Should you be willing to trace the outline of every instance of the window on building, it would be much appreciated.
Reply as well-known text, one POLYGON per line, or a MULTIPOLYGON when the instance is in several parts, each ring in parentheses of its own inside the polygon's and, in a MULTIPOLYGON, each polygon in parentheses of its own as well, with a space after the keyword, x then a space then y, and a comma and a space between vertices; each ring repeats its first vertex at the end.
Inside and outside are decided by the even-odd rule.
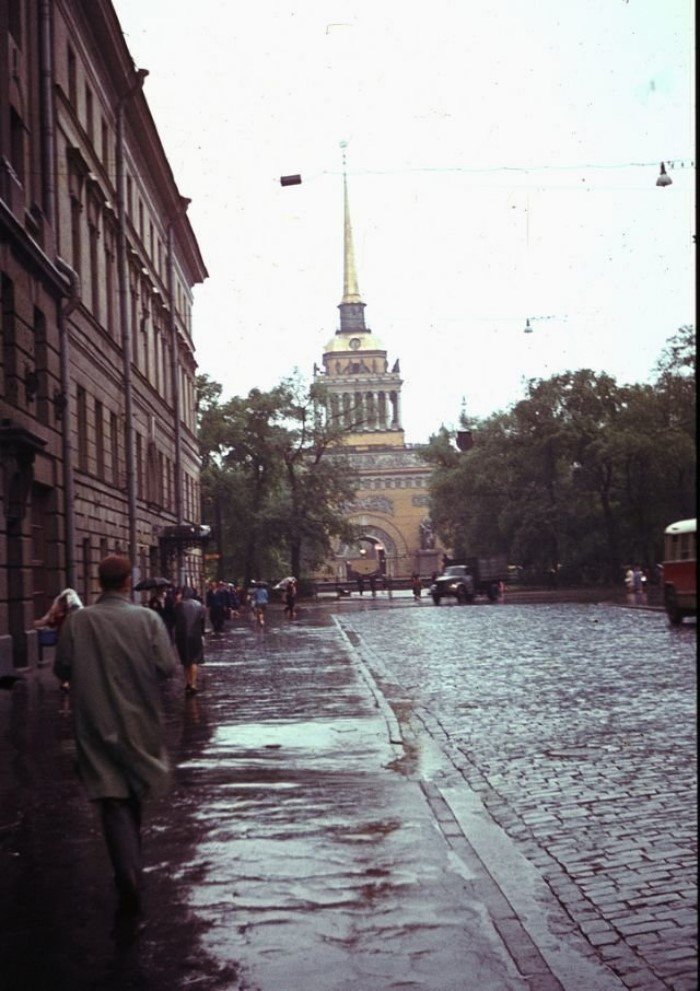
POLYGON ((116 339, 117 336, 115 324, 115 264, 114 243, 111 233, 105 231, 104 243, 105 249, 104 266, 105 264, 105 288, 106 318, 105 323, 107 331, 116 339))
POLYGON ((149 353, 150 349, 149 330, 149 315, 147 311, 144 311, 141 318, 140 331, 140 336, 141 340, 140 344, 141 358, 140 367, 147 380, 150 380, 150 366, 149 353))
POLYGON ((95 419, 95 444, 96 466, 96 473, 98 478, 104 480, 105 478, 105 447, 104 424, 104 410, 102 401, 96 400, 94 413, 95 419))
POLYGON ((48 352, 46 322, 45 316, 39 308, 35 307, 33 324, 34 338, 35 370, 37 377, 37 392, 36 396, 37 408, 37 419, 44 424, 48 424, 49 420, 48 352))
POLYGON ((14 171, 19 181, 24 185, 25 177, 25 133, 24 124, 21 117, 16 111, 14 107, 10 107, 10 160, 14 171))
POLYGON ((136 285, 132 284, 130 288, 130 307, 131 311, 130 318, 131 338, 130 342, 131 354, 131 360, 138 368, 138 349, 139 345, 137 331, 138 293, 136 285))
POLYGON ((116 413, 112 412, 110 415, 110 432, 112 479, 113 484, 117 489, 120 485, 119 430, 119 419, 116 413))
POLYGON ((9 0, 8 15, 8 26, 9 32, 12 36, 18 48, 22 49, 22 5, 21 0, 9 0))
POLYGON ((10 404, 17 404, 18 396, 17 359, 15 332, 15 306, 14 283, 10 278, 3 273, 1 283, 1 312, 0 335, 2 342, 2 359, 0 363, 1 376, 0 381, 2 388, 0 392, 10 404))
POLYGON ((68 95, 70 102, 75 110, 77 104, 77 68, 76 57, 74 52, 69 44, 67 54, 68 95))
POLYGON ((90 537, 85 537, 82 542, 83 572, 83 593, 82 597, 84 605, 89 605, 91 601, 92 585, 92 550, 90 537))
POLYGON ((94 144, 94 115, 93 96, 91 88, 86 83, 85 88, 85 103, 86 125, 86 131, 89 141, 94 144))
POLYGON ((133 184, 131 176, 127 174, 126 179, 126 209, 129 216, 133 218, 133 184))
POLYGON ((76 406, 77 424, 78 466, 81 472, 88 472, 88 420, 87 397, 85 389, 77 385, 76 406))
POLYGON ((92 314, 98 322, 100 318, 100 287, 98 255, 99 231, 95 223, 90 222, 89 227, 90 274, 91 300, 92 314))
POLYGON ((71 233, 72 265, 77 273, 81 275, 82 269, 82 234, 81 230, 83 206, 79 197, 75 191, 71 196, 70 204, 71 216, 71 233))
POLYGON ((136 431, 135 433, 136 479, 137 496, 143 499, 144 491, 143 449, 142 436, 136 431))
POLYGON ((167 510, 171 510, 173 505, 173 481, 172 477, 173 473, 173 465, 170 459, 166 458, 165 462, 166 476, 165 484, 166 488, 164 508, 167 510))
POLYGON ((144 237, 144 206, 142 200, 139 199, 138 208, 138 225, 139 237, 143 243, 144 237))
POLYGON ((106 120, 103 116, 101 119, 101 157, 103 165, 107 169, 109 165, 109 128, 106 120))
POLYGON ((166 503, 166 489, 165 466, 165 458, 162 452, 159 451, 157 456, 158 462, 158 502, 161 507, 165 507, 166 503))

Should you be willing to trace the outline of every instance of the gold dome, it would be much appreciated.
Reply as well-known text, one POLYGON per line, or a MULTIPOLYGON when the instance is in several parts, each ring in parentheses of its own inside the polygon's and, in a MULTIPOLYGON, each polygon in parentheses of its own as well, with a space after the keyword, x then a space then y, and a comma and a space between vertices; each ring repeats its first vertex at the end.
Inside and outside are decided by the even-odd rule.
POLYGON ((329 341, 324 350, 324 355, 343 353, 381 352, 386 353, 381 341, 369 330, 338 333, 329 341))

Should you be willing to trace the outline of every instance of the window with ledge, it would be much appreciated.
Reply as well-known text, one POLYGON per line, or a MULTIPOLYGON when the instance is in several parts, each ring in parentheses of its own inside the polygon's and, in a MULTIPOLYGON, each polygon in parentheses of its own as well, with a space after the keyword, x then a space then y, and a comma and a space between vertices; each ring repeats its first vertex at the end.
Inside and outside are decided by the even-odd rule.
POLYGON ((136 468, 137 496, 143 499, 144 489, 143 453, 143 444, 141 434, 135 431, 136 447, 136 468))
POLYGON ((23 39, 22 32, 22 4, 21 0, 9 0, 8 7, 8 30, 18 48, 22 49, 22 43, 23 39))
POLYGON ((49 423, 48 351, 46 321, 44 314, 39 308, 35 307, 33 323, 34 343, 35 367, 37 378, 37 392, 36 396, 37 410, 37 419, 44 424, 49 423))
POLYGON ((91 88, 86 83, 85 88, 85 103, 86 125, 86 131, 88 138, 93 145, 94 143, 94 117, 93 96, 91 88))
POLYGON ((117 337, 115 323, 115 249, 114 238, 110 230, 105 229, 104 246, 105 284, 105 295, 106 313, 105 322, 108 333, 115 338, 117 337))
POLYGON ((76 404, 77 428, 78 464, 79 470, 83 472, 88 472, 88 420, 87 397, 85 389, 77 385, 76 404))
POLYGON ((112 412, 110 416, 111 467, 112 467, 111 477, 113 485, 118 489, 120 482, 119 474, 120 470, 119 447, 119 419, 116 413, 112 412))
POLYGON ((99 236, 99 230, 96 216, 91 215, 89 219, 89 238, 90 272, 91 306, 93 317, 99 321, 100 317, 100 287, 98 253, 99 236))
POLYGON ((25 129, 22 119, 13 106, 10 109, 10 159, 12 167, 20 183, 24 186, 25 178, 25 164, 24 160, 25 148, 25 129))
POLYGON ((77 66, 76 57, 74 52, 69 44, 67 52, 68 95, 70 102, 75 110, 77 104, 77 66))
POLYGON ((96 459, 96 474, 99 479, 105 480, 105 447, 104 424, 104 409, 101 401, 95 400, 95 437, 96 459))
POLYGON ((104 166, 107 169, 109 165, 109 128, 106 119, 102 116, 101 123, 101 159, 104 166))

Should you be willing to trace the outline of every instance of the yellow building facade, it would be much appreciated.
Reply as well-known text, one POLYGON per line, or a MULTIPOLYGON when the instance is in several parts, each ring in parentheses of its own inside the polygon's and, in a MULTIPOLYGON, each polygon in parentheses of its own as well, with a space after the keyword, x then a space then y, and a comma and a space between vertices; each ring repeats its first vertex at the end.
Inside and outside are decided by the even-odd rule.
POLYGON ((387 350, 365 322, 365 305, 359 293, 348 199, 347 179, 344 175, 344 279, 342 300, 339 305, 340 325, 324 350, 321 368, 316 370, 315 381, 324 386, 328 396, 329 414, 351 429, 346 441, 348 458, 360 481, 354 501, 347 508, 347 519, 358 528, 361 536, 353 546, 339 545, 333 558, 318 577, 338 581, 355 580, 361 577, 407 578, 416 573, 425 578, 441 568, 442 556, 429 517, 429 481, 431 469, 420 457, 419 446, 406 444, 402 421, 402 382, 398 359, 390 366, 387 350))

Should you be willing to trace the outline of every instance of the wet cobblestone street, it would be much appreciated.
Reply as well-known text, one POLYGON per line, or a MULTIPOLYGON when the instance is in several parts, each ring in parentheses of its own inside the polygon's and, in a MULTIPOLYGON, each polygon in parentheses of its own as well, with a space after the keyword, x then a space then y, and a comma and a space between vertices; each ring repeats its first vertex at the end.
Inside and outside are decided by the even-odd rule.
POLYGON ((696 626, 671 629, 662 613, 592 605, 522 605, 436 608, 425 602, 409 611, 383 612, 369 608, 342 618, 400 720, 428 730, 517 847, 539 871, 597 953, 631 988, 689 991, 697 987, 696 871, 697 867, 695 684, 696 626))

